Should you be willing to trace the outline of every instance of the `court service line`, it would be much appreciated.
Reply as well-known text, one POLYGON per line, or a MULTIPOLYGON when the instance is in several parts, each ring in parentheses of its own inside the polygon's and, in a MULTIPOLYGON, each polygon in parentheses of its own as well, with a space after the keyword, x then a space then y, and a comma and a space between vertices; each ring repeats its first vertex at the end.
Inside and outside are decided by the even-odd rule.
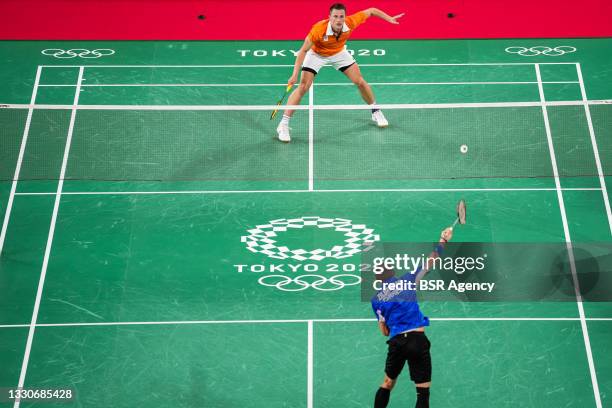
MULTIPOLYGON (((115 84, 100 83, 96 84, 83 84, 82 87, 281 87, 287 85, 282 83, 229 83, 160 83, 156 84, 144 83, 131 83, 115 84)), ((413 85, 417 86, 426 85, 514 85, 537 84, 537 81, 477 81, 475 82, 369 82, 370 85, 381 86, 394 86, 413 85)), ((344 82, 340 83, 334 82, 328 83, 314 83, 311 85, 317 87, 324 86, 353 86, 352 82, 344 82)), ((578 84, 580 81, 544 81, 543 84, 578 84)), ((74 87, 74 84, 40 84, 41 87, 74 87)))
MULTIPOLYGON (((82 105, 75 106, 67 104, 12 104, 0 103, 0 109, 25 109, 66 110, 116 110, 139 111, 270 111, 276 109, 306 110, 313 109, 318 111, 323 110, 370 110, 369 105, 361 104, 329 105, 325 104, 312 106, 304 105, 183 105, 82 105)), ((558 106, 575 106, 612 104, 612 100, 594 100, 588 101, 576 100, 574 101, 543 101, 507 102, 478 102, 456 103, 421 103, 389 104, 378 104, 379 109, 444 109, 467 108, 502 108, 525 107, 558 106)))
MULTIPOLYGON (((571 237, 564 202, 563 194, 561 188, 556 159, 548 115, 546 106, 542 104, 542 110, 546 133, 554 176, 555 184, 557 188, 557 195, 563 227, 572 277, 575 290, 577 304, 589 368, 595 400, 597 408, 602 408, 601 400, 597 378, 591 347, 582 299, 579 282, 577 276, 576 268, 571 237)), ((538 87, 541 101, 545 102, 545 97, 543 85, 539 83, 538 87)), ((541 83, 541 76, 539 64, 535 64, 535 69, 537 80, 541 83)))
MULTIPOLYGON (((396 192, 545 192, 556 191, 556 188, 530 188, 525 188, 410 188, 388 189, 328 189, 306 190, 187 190, 165 191, 83 191, 68 191, 61 194, 66 195, 148 195, 201 194, 265 194, 288 193, 350 193, 373 192, 378 193, 383 192, 387 192, 391 193, 396 192)), ((54 192, 19 192, 14 195, 25 196, 55 195, 54 192)), ((601 191, 600 187, 586 187, 584 188, 562 188, 563 191, 601 191)))
MULTIPOLYGON (((67 137, 56 194, 48 236, 38 286, 37 292, 27 339, 26 347, 23 360, 18 384, 18 388, 23 388, 27 371, 32 344, 37 322, 39 309, 48 266, 49 260, 55 229, 62 192, 63 184, 67 166, 77 110, 73 109, 71 114, 67 137)), ((78 104, 84 68, 80 66, 74 98, 74 106, 78 104)), ((20 402, 18 399, 14 404, 14 408, 19 408, 20 402)))
MULTIPOLYGON (((609 225, 610 232, 612 235, 612 213, 608 195, 607 188, 604 176, 597 143, 589 105, 584 103, 584 106, 589 132, 595 159, 596 167, 598 172, 601 189, 609 225)), ((587 97, 584 83, 580 63, 576 63, 576 68, 579 80, 582 98, 583 102, 588 100, 587 97)))
MULTIPOLYGON (((215 325, 238 324, 302 324, 310 322, 317 323, 343 323, 376 322, 376 318, 352 318, 318 319, 315 318, 311 319, 265 319, 243 320, 197 320, 153 321, 100 322, 49 323, 37 323, 35 327, 58 328, 64 327, 121 326, 152 326, 175 325, 215 325)), ((578 317, 431 317, 430 321, 459 322, 557 322, 570 321, 579 322, 582 320, 578 317)), ((3 324, 0 328, 26 328, 30 326, 29 324, 3 324)), ((586 318, 587 321, 612 321, 612 318, 586 318)))
MULTIPOLYGON (((8 226, 12 210, 14 199, 22 165, 30 129, 34 108, 29 108, 25 125, 23 132, 21 143, 10 191, 8 200, 5 211, 2 227, 0 231, 0 257, 2 254, 3 247, 5 240, 8 226)), ((38 89, 41 75, 42 67, 38 65, 37 69, 31 97, 30 104, 34 107, 38 89)))

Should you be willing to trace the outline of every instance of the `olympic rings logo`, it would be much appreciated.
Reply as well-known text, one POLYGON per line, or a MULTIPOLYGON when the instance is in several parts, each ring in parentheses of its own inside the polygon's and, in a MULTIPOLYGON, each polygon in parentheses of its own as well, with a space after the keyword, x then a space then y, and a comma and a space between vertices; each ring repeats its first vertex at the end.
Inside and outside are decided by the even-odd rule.
POLYGON ((536 56, 540 55, 551 56, 560 56, 566 54, 575 52, 577 49, 571 46, 558 46, 553 48, 546 46, 535 46, 530 48, 519 46, 515 46, 511 47, 507 47, 505 50, 506 52, 516 54, 523 56, 536 56))
POLYGON ((329 277, 316 274, 304 274, 292 278, 285 275, 270 275, 259 277, 258 282, 262 285, 270 287, 275 287, 280 290, 290 292, 296 292, 311 288, 322 291, 336 291, 348 286, 356 285, 360 284, 362 280, 360 276, 351 274, 340 274, 329 277), (312 279, 303 280, 306 278, 316 278, 312 279), (330 288, 329 284, 333 285, 330 288))
POLYGON ((103 56, 109 56, 114 54, 116 52, 112 49, 96 49, 92 50, 84 49, 80 49, 71 49, 67 50, 59 49, 45 49, 40 53, 47 56, 52 56, 56 58, 62 59, 77 58, 75 57, 92 59, 95 58, 99 58, 103 56))
POLYGON ((241 242, 246 243, 248 250, 255 253, 262 253, 273 259, 292 259, 300 261, 309 260, 315 260, 319 261, 328 258, 340 259, 350 257, 357 253, 371 249, 374 242, 380 240, 379 235, 374 234, 374 230, 362 224, 352 224, 351 220, 336 218, 325 218, 314 216, 300 218, 271 220, 268 224, 258 225, 254 228, 248 230, 249 234, 241 237, 241 242), (330 228, 339 232, 343 232, 346 238, 343 245, 337 245, 327 249, 320 248, 312 250, 300 249, 291 249, 285 246, 278 246, 277 241, 273 238, 277 237, 277 232, 283 232, 289 229, 301 229, 305 227, 314 227, 322 229, 330 228))

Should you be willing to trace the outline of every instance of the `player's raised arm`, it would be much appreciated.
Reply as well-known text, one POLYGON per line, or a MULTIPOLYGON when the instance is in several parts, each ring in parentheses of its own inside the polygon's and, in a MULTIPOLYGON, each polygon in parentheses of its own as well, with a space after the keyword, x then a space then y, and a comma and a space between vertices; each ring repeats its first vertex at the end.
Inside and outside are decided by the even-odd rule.
POLYGON ((417 282, 428 272, 432 265, 435 259, 439 257, 440 252, 443 250, 446 243, 451 240, 453 233, 453 227, 448 227, 441 232, 440 238, 436 247, 431 253, 428 257, 427 263, 422 270, 418 272, 415 281, 417 282))
POLYGON ((292 74, 288 81, 288 85, 293 85, 297 82, 299 73, 307 52, 310 50, 313 44, 309 37, 306 37, 302 46, 298 52, 296 56, 296 60, 294 66, 292 74))
POLYGON ((399 23, 398 19, 402 17, 406 13, 402 13, 394 16, 391 16, 380 10, 376 8, 370 8, 365 10, 364 11, 364 12, 368 17, 373 16, 378 17, 392 24, 399 24, 399 23))

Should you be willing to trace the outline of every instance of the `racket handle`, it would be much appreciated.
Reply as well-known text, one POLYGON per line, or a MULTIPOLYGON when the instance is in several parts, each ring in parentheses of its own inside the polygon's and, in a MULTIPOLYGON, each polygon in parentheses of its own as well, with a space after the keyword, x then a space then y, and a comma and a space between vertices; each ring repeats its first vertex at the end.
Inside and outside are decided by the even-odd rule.
POLYGON ((453 223, 450 228, 453 229, 459 221, 459 220, 458 216, 453 223))

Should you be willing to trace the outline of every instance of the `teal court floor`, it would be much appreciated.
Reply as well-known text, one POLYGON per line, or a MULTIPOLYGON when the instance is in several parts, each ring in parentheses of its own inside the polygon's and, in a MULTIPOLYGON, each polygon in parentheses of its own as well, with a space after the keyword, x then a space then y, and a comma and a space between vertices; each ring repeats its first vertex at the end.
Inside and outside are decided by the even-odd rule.
MULTIPOLYGON (((341 222, 390 242, 435 242, 460 197, 469 204, 469 224, 454 230, 457 242, 612 243, 612 219, 609 189, 612 176, 612 39, 548 40, 356 41, 349 44, 391 125, 384 130, 374 127, 354 85, 330 67, 324 68, 292 119, 292 143, 283 145, 274 139, 276 123, 268 118, 291 72, 297 42, 0 42, 2 92, 0 96, 0 387, 71 388, 77 393, 73 402, 0 402, 0 406, 129 407, 369 407, 383 375, 386 346, 367 302, 360 300, 359 251, 343 257, 311 257, 314 250, 342 246, 346 235, 334 228, 316 228, 326 222, 341 222), (284 225, 267 247, 249 247, 249 237, 273 225, 284 225), (292 249, 293 256, 272 257, 281 246, 292 249)), ((430 317, 433 364, 432 407, 612 407, 612 302, 528 302, 422 302, 422 310, 430 317)), ((405 370, 393 392, 390 407, 412 406, 415 391, 405 370)))

